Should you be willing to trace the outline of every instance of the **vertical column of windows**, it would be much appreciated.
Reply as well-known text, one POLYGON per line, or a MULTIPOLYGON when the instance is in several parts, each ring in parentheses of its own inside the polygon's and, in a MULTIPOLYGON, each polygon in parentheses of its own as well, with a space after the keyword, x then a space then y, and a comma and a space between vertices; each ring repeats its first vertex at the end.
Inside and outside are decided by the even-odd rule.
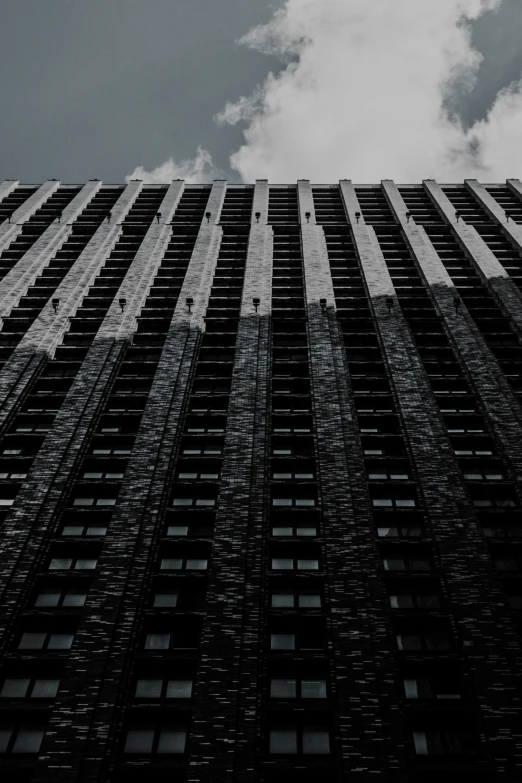
MULTIPOLYGON (((522 346, 509 320, 504 314, 458 242, 451 227, 446 225, 426 192, 420 187, 398 189, 414 221, 423 227, 455 286, 456 291, 464 303, 518 398, 522 399, 522 346)), ((473 226, 503 266, 510 272, 513 264, 520 268, 521 259, 499 227, 495 226, 487 214, 465 187, 450 186, 442 188, 463 222, 473 226)))
MULTIPOLYGON (((324 216, 330 220, 323 224, 327 246, 338 317, 341 325, 349 370, 354 392, 360 434, 364 452, 366 469, 378 531, 384 532, 387 527, 420 529, 423 525, 422 502, 416 484, 416 478, 411 465, 402 427, 388 379, 374 318, 369 308, 362 274, 350 230, 345 222, 336 224, 329 213, 324 216)), ((336 190, 328 193, 336 214, 344 213, 340 193, 336 190)), ((314 203, 325 203, 323 192, 314 189, 314 203)), ((378 205, 377 199, 374 206, 377 213, 378 205)))
MULTIPOLYGON (((272 370, 270 452, 270 504, 267 572, 265 589, 268 596, 266 625, 267 633, 265 668, 267 682, 264 707, 266 718, 265 748, 271 767, 276 759, 278 782, 300 766, 300 778, 308 781, 313 770, 328 768, 328 774, 336 775, 330 760, 335 732, 331 698, 331 683, 325 603, 326 585, 326 562, 321 540, 323 535, 317 479, 314 424, 311 393, 301 240, 299 224, 297 189, 293 187, 270 187, 268 219, 274 231, 272 294, 272 370)), ((274 772, 270 770, 265 779, 274 779, 274 772)))
MULTIPOLYGON (((405 639, 417 638, 415 650, 426 650, 426 659, 437 638, 449 638, 449 627, 441 611, 443 591, 430 541, 422 494, 414 467, 410 460, 409 445, 396 404, 395 394, 390 385, 375 318, 369 307, 364 279, 350 229, 346 224, 345 214, 339 190, 335 188, 312 188, 316 216, 324 231, 339 323, 343 337, 364 457, 364 462, 373 511, 376 538, 382 566, 380 576, 391 613, 390 619, 396 642, 401 670, 407 671, 412 664, 402 652, 411 650, 405 639), (412 613, 419 615, 412 624, 412 613)), ((389 215, 385 202, 376 189, 357 191, 365 219, 377 226, 384 223, 389 215)), ((418 672, 431 672, 430 676, 441 678, 448 667, 453 678, 460 678, 459 666, 425 660, 418 663, 418 672)))
MULTIPOLYGON (((380 203, 380 214, 375 221, 374 189, 356 188, 364 220, 373 225, 401 307, 401 314, 409 326, 455 451, 472 504, 485 535, 489 537, 492 524, 501 520, 507 531, 518 527, 517 519, 520 515, 516 493, 485 419, 449 342, 442 324, 390 210, 380 203)), ((405 653, 400 666, 406 703, 412 705, 414 699, 463 699, 468 709, 473 697, 472 682, 465 667, 450 658, 456 643, 448 619, 444 585, 433 579, 431 589, 419 591, 400 589, 400 578, 390 595, 390 606, 403 614, 397 624, 397 648, 405 653), (413 660, 418 650, 437 651, 436 662, 413 660), (424 612, 413 623, 406 618, 411 608, 424 612)), ((458 711, 445 709, 437 716, 430 710, 419 710, 418 715, 410 714, 414 753, 418 756, 460 753, 465 758, 478 754, 478 728, 464 732, 462 725, 462 708, 458 711)), ((428 556, 414 561, 402 556, 387 566, 394 571, 433 572, 436 567, 433 555, 427 551, 428 556)), ((440 219, 428 201, 417 205, 425 221, 440 219)), ((417 534, 429 538, 429 530, 418 529, 417 534)), ((384 535, 400 536, 401 531, 389 530, 384 535)), ((471 712, 467 721, 469 728, 474 729, 471 712)))

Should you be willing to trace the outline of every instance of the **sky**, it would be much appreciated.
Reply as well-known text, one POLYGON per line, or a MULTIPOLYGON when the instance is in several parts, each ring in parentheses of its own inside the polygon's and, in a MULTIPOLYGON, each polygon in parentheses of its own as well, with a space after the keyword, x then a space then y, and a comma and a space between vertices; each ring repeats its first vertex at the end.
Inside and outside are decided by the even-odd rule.
POLYGON ((376 182, 389 177, 405 183, 432 176, 442 181, 457 181, 468 175, 492 182, 522 174, 522 0, 161 0, 3 0, 0 33, 0 177, 36 183, 52 177, 76 183, 95 177, 115 183, 134 176, 157 183, 181 176, 191 183, 225 177, 240 183, 263 177, 279 183, 307 177, 315 182, 333 182, 346 177, 358 182, 376 182))

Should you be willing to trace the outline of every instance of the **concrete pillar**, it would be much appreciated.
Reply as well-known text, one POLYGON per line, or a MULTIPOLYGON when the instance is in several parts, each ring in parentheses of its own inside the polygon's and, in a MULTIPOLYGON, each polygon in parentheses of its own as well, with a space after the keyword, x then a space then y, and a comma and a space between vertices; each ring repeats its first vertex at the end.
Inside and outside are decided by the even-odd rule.
MULTIPOLYGON (((206 609, 201 642, 201 660, 197 678, 188 779, 191 783, 210 783, 233 779, 235 759, 239 756, 254 758, 257 751, 259 660, 259 647, 264 645, 261 617, 262 609, 260 597, 266 553, 262 543, 267 524, 266 489, 269 476, 268 427, 270 360, 270 326, 273 238, 272 228, 267 225, 268 203, 268 182, 259 180, 255 186, 252 215, 225 437, 220 490, 206 600, 206 609), (252 301, 254 297, 260 298, 257 314, 252 301), (259 223, 254 216, 260 212, 259 223)), ((253 781, 254 768, 253 764, 249 773, 242 777, 242 781, 253 781)))
POLYGON ((19 180, 5 180, 0 183, 0 202, 10 194, 19 184, 19 180))
POLYGON ((21 233, 23 225, 43 204, 58 188, 61 182, 54 180, 46 182, 37 189, 35 193, 31 196, 12 214, 10 222, 4 221, 0 226, 0 252, 7 248, 18 236, 21 233))
POLYGON ((522 198, 522 184, 519 179, 514 178, 506 179, 506 183, 509 189, 520 198, 522 198))

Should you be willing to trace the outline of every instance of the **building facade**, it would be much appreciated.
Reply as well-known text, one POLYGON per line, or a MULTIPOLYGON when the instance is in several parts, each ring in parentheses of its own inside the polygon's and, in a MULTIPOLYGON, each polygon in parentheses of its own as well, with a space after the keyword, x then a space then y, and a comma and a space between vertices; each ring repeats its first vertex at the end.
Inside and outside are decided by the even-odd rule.
POLYGON ((0 772, 2 781, 42 783, 282 783, 288 781, 432 783, 455 778, 481 783, 513 783, 522 779, 522 183, 483 186, 475 180, 441 187, 432 179, 418 185, 290 184, 147 185, 136 179, 124 187, 93 180, 82 186, 50 181, 40 185, 0 184, 0 772))

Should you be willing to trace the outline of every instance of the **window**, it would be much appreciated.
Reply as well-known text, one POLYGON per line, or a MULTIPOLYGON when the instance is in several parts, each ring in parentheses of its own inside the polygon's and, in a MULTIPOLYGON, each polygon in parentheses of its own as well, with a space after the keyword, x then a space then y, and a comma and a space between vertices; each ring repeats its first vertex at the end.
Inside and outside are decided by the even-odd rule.
POLYGON ((312 431, 310 427, 302 427, 298 428, 294 427, 293 428, 289 427, 290 428, 273 427, 273 434, 308 434, 312 431))
POLYGON ((482 527, 483 532, 486 537, 503 538, 522 538, 522 525, 514 526, 516 525, 508 525, 502 526, 491 527, 482 527))
POLYGON ((104 448, 102 449, 98 448, 94 448, 91 453, 94 455, 101 455, 105 456, 114 455, 126 456, 131 454, 131 449, 126 449, 118 448, 110 449, 104 448))
POLYGON ((271 595, 271 604, 272 608, 297 608, 301 609, 314 608, 321 608, 322 601, 320 593, 296 593, 292 590, 279 590, 271 595))
POLYGON ((97 565, 97 558, 52 558, 48 566, 49 570, 94 570, 97 565))
POLYGON ((154 608, 176 608, 178 601, 179 597, 177 593, 158 593, 154 595, 153 604, 154 608))
POLYGON ((303 679, 273 678, 270 682, 270 694, 271 698, 296 699, 294 698, 311 699, 323 699, 327 698, 327 687, 326 680, 322 679, 303 679))
POLYGON ((506 477, 501 473, 497 472, 483 472, 476 470, 472 472, 464 472, 464 479, 472 481, 479 480, 487 480, 492 481, 505 480, 506 477))
POLYGON ((313 472, 298 472, 294 473, 290 472, 274 472, 272 475, 273 479, 280 480, 312 480, 316 477, 313 472))
POLYGON ((312 537, 317 535, 317 529, 315 525, 307 524, 304 523, 297 526, 286 526, 279 525, 272 527, 272 536, 277 537, 312 537))
POLYGON ((185 752, 187 731, 185 727, 174 724, 168 724, 156 726, 153 724, 145 724, 127 729, 124 747, 124 753, 129 754, 181 754, 185 752))
POLYGON ((11 473, 5 472, 4 473, 0 473, 0 479, 14 479, 12 480, 21 479, 19 480, 24 479, 27 477, 27 473, 21 473, 15 472, 11 473))
POLYGON ((72 646, 74 634, 68 633, 29 632, 23 632, 18 645, 18 649, 22 650, 26 649, 59 651, 62 650, 69 650, 72 646))
POLYGON ((330 754, 330 734, 327 728, 319 726, 302 726, 304 727, 282 725, 281 727, 275 727, 269 730, 269 754, 286 754, 323 755, 330 754))
POLYGON ((399 480, 410 480, 410 477, 408 473, 404 472, 382 471, 384 472, 372 472, 368 473, 368 479, 372 481, 375 480, 390 480, 394 481, 399 480))
POLYGON ((208 559, 200 558, 187 558, 181 559, 169 558, 165 558, 160 561, 160 570, 207 570, 208 566, 208 559))
POLYGON ((316 503, 315 499, 311 498, 272 498, 272 507, 314 507, 316 503))
POLYGON ((125 476, 123 472, 94 472, 84 472, 82 478, 85 479, 95 480, 102 479, 116 480, 121 479, 125 476))
POLYGON ((39 752, 46 728, 42 723, 31 723, 27 722, 19 725, 0 724, 0 753, 9 754, 36 754, 39 752))
POLYGON ((0 507, 9 507, 13 505, 15 498, 0 498, 0 507))
POLYGON ((426 555, 418 554, 410 554, 401 556, 399 552, 388 555, 383 555, 383 567, 385 571, 429 571, 431 567, 430 560, 426 555))
POLYGON ((319 560, 312 558, 272 558, 271 563, 271 568, 278 570, 319 570, 319 560))
POLYGON ((455 456, 492 456, 494 451, 490 450, 480 449, 481 450, 473 449, 468 449, 464 450, 460 449, 455 449, 455 456))
POLYGON ((140 699, 190 699, 192 696, 193 680, 189 679, 138 679, 136 685, 135 698, 140 699))
POLYGON ((217 472, 178 472, 177 478, 181 480, 218 480, 221 475, 217 472))
POLYGON ((453 679, 443 678, 439 681, 432 678, 416 677, 418 678, 408 678, 403 680, 404 691, 407 699, 460 699, 461 697, 458 684, 453 679))
POLYGON ((291 628, 288 630, 282 626, 270 634, 270 650, 275 651, 312 650, 324 649, 324 630, 315 623, 309 626, 302 624, 295 631, 291 628))
POLYGON ((171 537, 182 536, 188 536, 189 532, 189 525, 172 525, 167 528, 167 536, 173 536, 171 537))
POLYGON ((517 505, 515 500, 511 498, 503 497, 505 498, 496 497, 498 498, 478 498, 472 499, 473 506, 476 508, 513 508, 517 505))
POLYGON ((38 593, 34 606, 40 608, 59 608, 57 607, 70 608, 83 607, 85 603, 87 596, 85 592, 80 590, 76 591, 65 591, 58 589, 49 589, 38 593))
POLYGON ((182 450, 182 454, 188 456, 211 455, 222 455, 222 447, 219 445, 212 445, 208 444, 202 448, 187 448, 182 450))
POLYGON ((511 552, 498 552, 493 554, 492 558, 493 568, 498 571, 522 571, 522 552, 515 550, 511 552))
POLYGON ((194 625, 178 625, 175 633, 160 630, 147 633, 145 637, 144 645, 144 649, 148 651, 164 651, 178 649, 193 649, 197 648, 199 639, 199 628, 194 625))
POLYGON ((412 608, 425 609, 435 609, 440 608, 440 600, 438 596, 435 592, 427 592, 416 594, 403 592, 403 593, 389 596, 390 607, 393 609, 408 609, 412 608))
POLYGON ((55 678, 28 678, 17 677, 15 678, 7 678, 4 680, 0 690, 0 698, 20 699, 24 698, 45 699, 55 698, 59 687, 60 680, 55 678))
POLYGON ((118 498, 97 497, 99 498, 89 497, 78 497, 73 499, 72 505, 75 507, 90 507, 95 506, 100 507, 115 506, 118 498))
POLYGON ((175 507, 212 507, 216 505, 216 499, 212 498, 174 498, 171 504, 175 507))
POLYGON ((423 536, 423 531, 420 526, 414 525, 415 526, 395 527, 377 527, 377 534, 379 538, 414 538, 423 536))
POLYGON ((401 499, 391 498, 373 498, 372 503, 373 507, 378 508, 411 508, 416 507, 416 502, 414 498, 405 498, 401 499))
POLYGON ((472 754, 476 753, 476 745, 474 736, 470 733, 465 732, 449 731, 428 730, 426 731, 413 731, 413 738, 416 755, 449 755, 472 754))
POLYGON ((67 525, 62 528, 61 535, 67 537, 92 537, 105 536, 108 528, 105 526, 100 526, 96 525, 90 526, 67 525))
POLYGON ((296 634, 291 634, 275 633, 271 635, 271 639, 270 646, 272 650, 296 650, 296 634))
POLYGON ((450 649, 451 645, 449 635, 445 630, 408 630, 396 635, 397 646, 399 650, 408 652, 421 650, 432 651, 441 651, 450 649))

